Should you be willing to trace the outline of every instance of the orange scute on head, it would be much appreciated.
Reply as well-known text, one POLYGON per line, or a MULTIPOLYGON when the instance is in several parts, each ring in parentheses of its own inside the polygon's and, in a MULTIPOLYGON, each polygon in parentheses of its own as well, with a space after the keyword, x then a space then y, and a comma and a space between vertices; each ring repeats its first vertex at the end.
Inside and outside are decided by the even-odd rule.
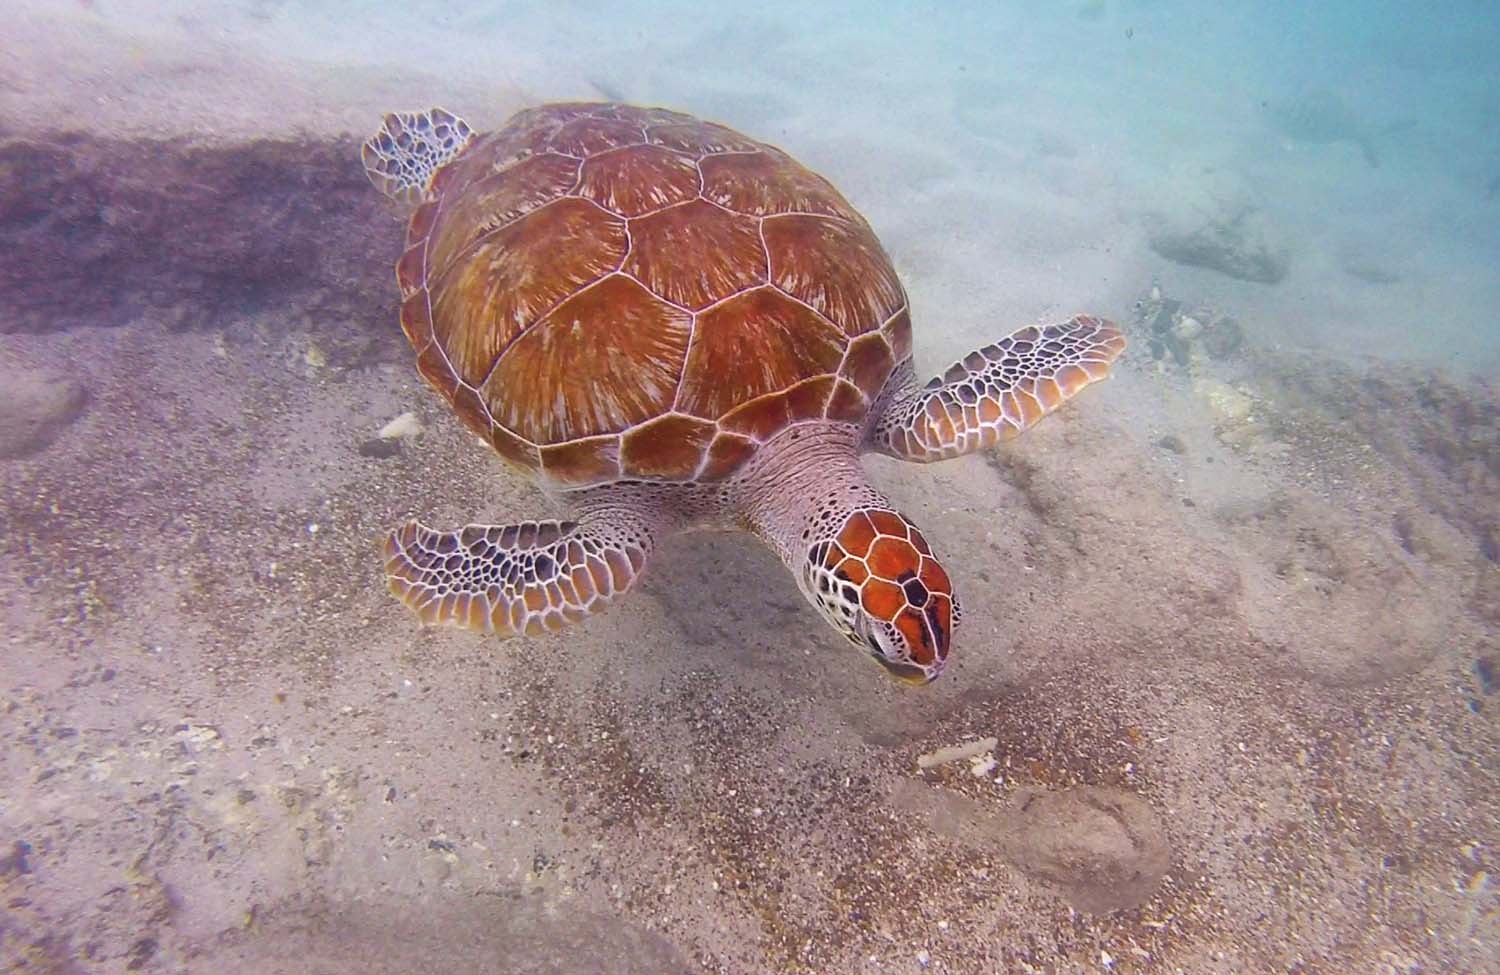
POLYGON ((914 547, 904 538, 881 537, 873 545, 866 559, 867 564, 875 575, 885 579, 896 580, 905 572, 915 568, 920 558, 914 547))
POLYGON ((857 558, 863 558, 868 553, 877 533, 876 528, 867 512, 857 512, 848 518, 836 541, 839 547, 849 554, 857 558))
POLYGON ((935 641, 934 656, 939 661, 945 660, 948 654, 952 631, 951 599, 935 595, 922 613, 926 627, 933 635, 935 641))
POLYGON ((899 515, 891 511, 876 510, 868 512, 868 516, 876 529, 883 535, 888 535, 903 538, 907 537, 908 523, 899 515))
POLYGON ((877 578, 871 578, 861 588, 860 601, 865 611, 875 618, 886 621, 895 621, 908 603, 901 588, 894 583, 877 578))
POLYGON ((843 559, 834 566, 835 575, 857 586, 863 584, 870 575, 869 569, 863 559, 850 556, 843 559))
MULTIPOLYGON (((929 546, 919 530, 894 511, 873 509, 852 513, 840 538, 853 533, 860 544, 869 544, 864 555, 829 556, 829 565, 841 578, 859 586, 861 608, 870 618, 895 627, 909 655, 910 665, 927 669, 911 671, 921 675, 921 683, 931 679, 947 657, 954 623, 951 583, 946 573, 932 555, 929 546)), ((896 666, 889 659, 886 666, 896 666)))
POLYGON ((924 625, 922 614, 914 610, 906 610, 901 613, 895 621, 896 626, 905 639, 915 662, 925 665, 933 663, 937 655, 936 648, 924 625))
POLYGON ((951 595, 952 591, 951 582, 945 571, 938 562, 930 558, 923 561, 919 574, 920 580, 929 592, 951 595))

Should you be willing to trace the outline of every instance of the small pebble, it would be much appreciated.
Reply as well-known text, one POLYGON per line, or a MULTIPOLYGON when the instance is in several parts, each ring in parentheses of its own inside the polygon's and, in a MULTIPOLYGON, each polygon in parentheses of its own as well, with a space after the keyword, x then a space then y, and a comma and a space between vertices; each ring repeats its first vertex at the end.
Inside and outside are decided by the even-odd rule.
POLYGON ((399 455, 401 451, 401 441, 397 439, 383 439, 379 437, 373 437, 362 441, 357 448, 358 455, 378 459, 387 459, 399 455))

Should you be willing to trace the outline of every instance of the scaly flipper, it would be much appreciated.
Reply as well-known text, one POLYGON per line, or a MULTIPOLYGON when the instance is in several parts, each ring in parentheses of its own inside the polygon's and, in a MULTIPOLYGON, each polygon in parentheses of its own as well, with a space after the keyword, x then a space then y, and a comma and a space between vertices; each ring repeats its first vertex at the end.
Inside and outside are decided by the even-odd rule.
POLYGON ((581 619, 598 610, 629 589, 639 575, 654 544, 649 524, 616 511, 603 518, 587 518, 583 523, 567 521, 526 522, 507 526, 471 525, 457 531, 439 532, 412 521, 390 535, 385 544, 385 570, 390 590, 425 623, 442 623, 506 635, 535 635, 581 619))
POLYGON ((434 108, 424 112, 387 114, 381 130, 363 143, 362 158, 367 175, 376 188, 396 202, 415 205, 423 200, 434 174, 466 148, 474 137, 473 131, 463 120, 440 108, 434 108))
POLYGON ((1107 378, 1112 364, 1125 347, 1125 338, 1113 322, 1081 315, 1063 324, 1024 328, 965 357, 920 389, 912 385, 893 394, 871 431, 872 448, 900 459, 927 462, 958 456, 1019 434, 1091 383, 1107 378))

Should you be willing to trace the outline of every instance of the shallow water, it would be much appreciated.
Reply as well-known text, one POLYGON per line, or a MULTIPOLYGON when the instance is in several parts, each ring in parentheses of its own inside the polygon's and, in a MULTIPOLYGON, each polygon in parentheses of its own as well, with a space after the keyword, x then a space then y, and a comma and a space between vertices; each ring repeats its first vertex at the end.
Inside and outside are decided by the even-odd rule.
POLYGON ((1329 4, 1277 12, 1162 2, 963 4, 537 5, 238 2, 16 2, 0 60, 0 709, 0 967, 23 972, 653 972, 1500 972, 1494 869, 1500 837, 1500 386, 1500 19, 1491 5, 1329 4), (868 458, 870 476, 928 534, 965 601, 965 625, 948 672, 923 690, 895 686, 819 622, 773 554, 748 535, 686 535, 664 541, 632 597, 559 635, 513 641, 420 626, 383 588, 378 540, 408 516, 443 524, 555 516, 548 502, 471 438, 418 377, 396 319, 401 222, 360 171, 358 145, 387 110, 445 105, 483 131, 544 100, 604 98, 671 106, 778 145, 834 182, 878 232, 910 296, 920 377, 1018 327, 1091 312, 1118 320, 1132 344, 1112 377, 1012 443, 935 466, 868 458), (383 439, 382 427, 407 412, 421 430, 383 439), (962 744, 953 762, 917 760, 962 744))

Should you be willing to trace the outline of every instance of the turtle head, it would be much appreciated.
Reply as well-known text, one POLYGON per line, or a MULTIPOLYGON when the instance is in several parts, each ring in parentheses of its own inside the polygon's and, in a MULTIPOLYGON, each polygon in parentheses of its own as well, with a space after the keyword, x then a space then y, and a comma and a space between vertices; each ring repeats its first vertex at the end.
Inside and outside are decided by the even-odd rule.
POLYGON ((803 581, 807 595, 825 619, 896 678, 911 684, 926 684, 942 672, 960 613, 948 576, 930 550, 920 531, 899 512, 882 508, 862 508, 846 516, 833 538, 815 542, 809 547, 803 581))

